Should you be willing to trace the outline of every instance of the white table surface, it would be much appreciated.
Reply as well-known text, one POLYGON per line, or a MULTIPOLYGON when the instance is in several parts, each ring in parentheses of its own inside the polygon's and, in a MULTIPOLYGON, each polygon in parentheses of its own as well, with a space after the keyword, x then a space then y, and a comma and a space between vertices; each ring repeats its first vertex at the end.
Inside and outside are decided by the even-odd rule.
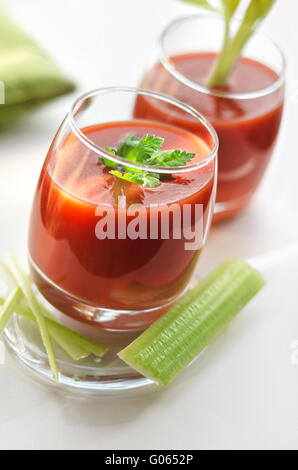
MULTIPOLYGON (((279 0, 264 28, 283 46, 289 64, 286 111, 275 156, 261 189, 249 209, 236 220, 212 230, 200 266, 203 273, 226 256, 233 255, 256 257, 268 280, 267 287, 208 349, 207 353, 170 388, 157 394, 125 398, 94 400, 80 400, 57 394, 29 378, 7 354, 0 365, 0 448, 55 449, 167 449, 225 449, 250 448, 277 449, 298 447, 298 364, 298 267, 298 219, 297 215, 298 193, 297 119, 298 113, 298 37, 297 26, 298 4, 292 0, 279 0)), ((39 2, 35 0, 8 0, 0 2, 16 16, 79 84, 78 92, 104 85, 136 85, 160 30, 172 18, 198 10, 173 0, 55 0, 39 2)), ((25 261, 28 217, 35 184, 49 145, 73 98, 68 96, 58 100, 22 121, 9 131, 0 135, 0 254, 11 248, 25 261)), ((0 343, 0 358, 3 359, 3 349, 0 343)))

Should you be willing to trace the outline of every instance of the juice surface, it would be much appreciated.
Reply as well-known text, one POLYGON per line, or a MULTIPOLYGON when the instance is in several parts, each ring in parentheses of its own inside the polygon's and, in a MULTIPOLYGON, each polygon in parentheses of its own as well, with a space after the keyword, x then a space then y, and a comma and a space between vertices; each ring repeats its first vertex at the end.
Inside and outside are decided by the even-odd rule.
MULTIPOLYGON (((210 120, 218 134, 220 144, 219 151, 219 174, 218 179, 217 202, 245 205, 248 201, 261 180, 272 153, 280 125, 283 106, 283 87, 267 95, 258 98, 240 99, 221 98, 199 91, 184 84, 168 72, 160 62, 151 69, 142 82, 142 87, 169 94, 191 105, 197 109, 210 120)), ((230 75, 228 87, 224 90, 234 93, 241 93, 254 91, 262 89, 274 83, 278 77, 276 73, 268 67, 256 61, 246 58, 241 58, 230 75)), ((177 71, 197 84, 204 85, 216 58, 215 53, 190 53, 172 57, 171 62, 177 71)), ((165 122, 170 122, 196 132, 196 122, 189 117, 185 116, 165 105, 157 108, 149 98, 140 95, 136 104, 134 116, 138 118, 156 119, 165 122)))
MULTIPOLYGON (((115 208, 116 223, 127 209, 118 207, 118 196, 126 196, 127 205, 138 203, 145 207, 149 226, 152 210, 149 206, 167 207, 171 203, 190 204, 193 211, 195 204, 203 204, 204 227, 206 228, 211 211, 214 191, 214 161, 195 171, 175 176, 175 180, 162 182, 157 188, 149 188, 121 180, 110 174, 108 168, 98 161, 98 155, 81 143, 73 134, 69 134, 58 148, 50 151, 41 174, 34 201, 30 226, 29 249, 32 261, 43 276, 64 292, 95 307, 122 309, 144 309, 162 305, 174 298, 184 289, 196 264, 199 251, 184 251, 185 239, 128 239, 116 239, 108 239, 100 240, 96 237, 95 228, 100 218, 94 212, 99 208, 115 208)), ((155 134, 165 139, 163 149, 182 149, 197 154, 190 164, 206 159, 210 152, 208 145, 196 135, 169 125, 145 121, 129 121, 92 126, 83 130, 87 137, 101 147, 117 148, 120 142, 129 134, 135 134, 140 137, 146 134, 155 134)), ((41 283, 38 288, 53 303, 49 289, 43 288, 41 283)), ((127 217, 127 225, 132 218, 127 217)))

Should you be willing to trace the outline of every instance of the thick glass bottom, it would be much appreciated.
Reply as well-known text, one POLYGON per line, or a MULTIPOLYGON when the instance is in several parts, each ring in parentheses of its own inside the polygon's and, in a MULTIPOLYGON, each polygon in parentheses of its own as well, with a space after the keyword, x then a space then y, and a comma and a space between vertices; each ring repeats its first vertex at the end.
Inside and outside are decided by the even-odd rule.
POLYGON ((75 320, 109 331, 113 331, 126 332, 144 329, 148 327, 170 308, 180 297, 184 292, 173 299, 169 299, 167 303, 154 308, 141 310, 128 310, 101 308, 87 303, 79 299, 60 288, 43 274, 29 256, 29 263, 32 276, 37 287, 42 296, 53 306, 59 311, 75 320))
POLYGON ((36 325, 21 317, 14 315, 6 328, 4 337, 7 345, 12 354, 19 360, 21 364, 26 366, 27 371, 36 378, 62 391, 95 395, 115 394, 145 387, 151 389, 158 388, 153 382, 134 371, 115 355, 130 342, 134 339, 134 335, 122 334, 111 334, 101 335, 98 342, 106 345, 109 349, 105 356, 100 360, 94 356, 75 362, 70 359, 56 344, 54 345, 59 372, 59 382, 55 381, 49 368, 46 354, 36 325))

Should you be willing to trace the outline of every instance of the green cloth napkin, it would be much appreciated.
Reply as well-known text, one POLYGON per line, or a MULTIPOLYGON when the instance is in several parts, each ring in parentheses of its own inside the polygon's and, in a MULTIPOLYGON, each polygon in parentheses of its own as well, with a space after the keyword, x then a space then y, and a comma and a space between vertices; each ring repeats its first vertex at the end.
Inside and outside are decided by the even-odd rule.
POLYGON ((5 94, 5 102, 1 105, 1 87, 4 87, 0 82, 0 129, 5 126, 13 122, 29 110, 40 104, 60 95, 70 92, 75 88, 74 83, 67 79, 53 62, 24 31, 20 28, 8 17, 0 10, 0 81, 4 84, 5 94))

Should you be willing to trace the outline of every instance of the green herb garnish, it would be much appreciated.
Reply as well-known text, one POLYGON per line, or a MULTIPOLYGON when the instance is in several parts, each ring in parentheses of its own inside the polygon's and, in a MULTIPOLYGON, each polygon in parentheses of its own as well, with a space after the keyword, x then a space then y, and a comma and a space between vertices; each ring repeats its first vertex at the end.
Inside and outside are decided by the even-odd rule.
MULTIPOLYGON (((161 150, 164 139, 158 136, 145 134, 141 139, 135 135, 129 135, 124 139, 116 150, 106 147, 105 150, 113 155, 119 156, 129 161, 134 162, 141 163, 152 166, 177 167, 186 165, 196 154, 180 150, 161 150)), ((99 160, 107 166, 113 168, 117 168, 117 170, 111 170, 110 173, 119 178, 127 181, 145 186, 150 188, 157 187, 161 181, 173 179, 173 175, 168 175, 156 173, 135 169, 129 166, 122 166, 106 158, 103 158, 99 160)))
MULTIPOLYGON (((105 165, 106 166, 113 168, 117 168, 118 166, 118 164, 109 159, 105 158, 99 158, 99 161, 105 165)), ((105 150, 113 155, 115 155, 115 150, 111 149, 108 147, 106 147, 105 150)))
POLYGON ((123 141, 118 148, 116 152, 120 157, 126 158, 132 161, 137 161, 142 162, 152 155, 153 152, 160 150, 161 147, 164 141, 164 139, 160 137, 156 137, 155 135, 149 135, 147 134, 140 138, 138 136, 131 134, 126 137, 123 141))
POLYGON ((144 171, 138 172, 127 172, 121 173, 121 172, 117 170, 113 170, 109 172, 119 178, 133 183, 140 184, 147 187, 157 187, 160 183, 159 179, 157 177, 150 175, 150 173, 144 171))
POLYGON ((218 8, 214 7, 208 0, 183 0, 197 5, 206 9, 220 12, 223 15, 225 23, 225 31, 222 48, 214 67, 208 79, 207 84, 210 88, 217 87, 226 87, 229 76, 243 49, 247 42, 254 33, 260 24, 267 15, 273 6, 276 0, 251 0, 244 15, 241 23, 233 38, 230 33, 230 23, 242 0, 221 0, 218 8))

